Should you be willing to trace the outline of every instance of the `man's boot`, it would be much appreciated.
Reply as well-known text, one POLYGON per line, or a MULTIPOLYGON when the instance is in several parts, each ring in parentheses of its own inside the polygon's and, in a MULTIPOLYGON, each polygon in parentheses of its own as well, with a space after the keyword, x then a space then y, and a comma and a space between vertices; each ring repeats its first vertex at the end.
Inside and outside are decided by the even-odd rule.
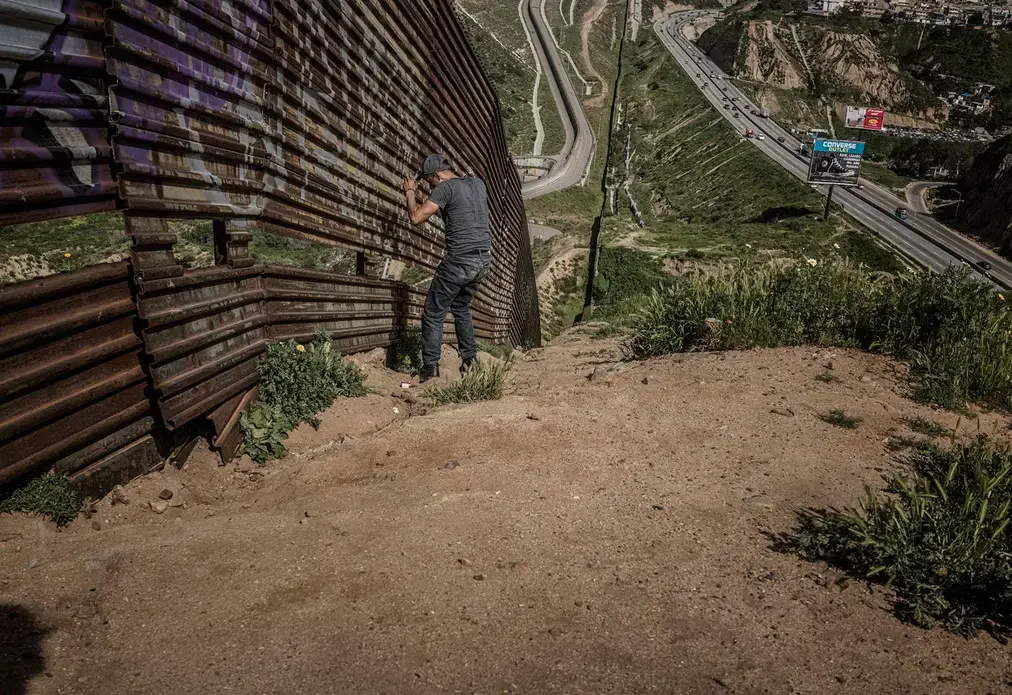
POLYGON ((422 367, 421 371, 419 373, 419 383, 423 383, 431 379, 439 377, 439 370, 438 365, 427 365, 422 367))

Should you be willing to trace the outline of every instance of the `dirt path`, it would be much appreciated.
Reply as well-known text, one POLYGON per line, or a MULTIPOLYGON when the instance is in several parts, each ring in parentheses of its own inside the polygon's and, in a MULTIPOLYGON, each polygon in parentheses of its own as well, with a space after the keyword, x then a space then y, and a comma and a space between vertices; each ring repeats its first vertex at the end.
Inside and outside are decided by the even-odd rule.
MULTIPOLYGON (((881 591, 836 583, 837 573, 771 550, 768 534, 788 530, 798 507, 851 504, 890 465, 882 441, 903 416, 922 415, 952 425, 957 420, 903 399, 888 362, 852 352, 832 356, 838 384, 815 381, 828 355, 804 349, 701 355, 622 365, 615 344, 573 336, 562 344, 529 354, 515 372, 514 392, 498 402, 443 408, 405 420, 406 404, 386 394, 340 404, 321 429, 296 436, 290 457, 251 476, 195 454, 183 471, 168 471, 127 487, 128 505, 99 504, 97 514, 61 532, 29 520, 0 517, 0 584, 3 596, 0 660, 6 688, 31 693, 136 694, 155 693, 477 693, 894 694, 967 695, 1008 692, 1009 651, 989 638, 970 640, 907 626, 895 620, 881 591), (835 407, 865 419, 856 431, 833 428, 815 416, 835 407), (158 515, 141 507, 171 485, 187 504, 158 515), (793 417, 770 412, 790 407, 793 417), (359 438, 341 440, 352 427, 359 438)), ((984 431, 1005 424, 985 416, 984 431)))
POLYGON ((595 69, 590 55, 589 36, 595 24, 603 14, 608 4, 608 0, 597 0, 594 6, 585 13, 581 23, 580 32, 582 57, 587 70, 598 82, 601 92, 596 96, 585 100, 584 104, 589 107, 598 107, 602 106, 606 97, 606 82, 599 72, 595 69))

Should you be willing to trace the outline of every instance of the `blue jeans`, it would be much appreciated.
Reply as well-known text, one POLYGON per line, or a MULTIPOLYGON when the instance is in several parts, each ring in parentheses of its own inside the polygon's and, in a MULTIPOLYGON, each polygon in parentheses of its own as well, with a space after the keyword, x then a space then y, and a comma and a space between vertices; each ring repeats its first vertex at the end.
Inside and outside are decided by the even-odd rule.
POLYGON ((444 258, 438 267, 429 289, 422 318, 423 366, 428 367, 438 366, 440 360, 444 320, 447 313, 452 311, 459 352, 462 359, 474 358, 477 353, 470 303, 489 270, 492 255, 487 251, 480 251, 466 256, 444 258))

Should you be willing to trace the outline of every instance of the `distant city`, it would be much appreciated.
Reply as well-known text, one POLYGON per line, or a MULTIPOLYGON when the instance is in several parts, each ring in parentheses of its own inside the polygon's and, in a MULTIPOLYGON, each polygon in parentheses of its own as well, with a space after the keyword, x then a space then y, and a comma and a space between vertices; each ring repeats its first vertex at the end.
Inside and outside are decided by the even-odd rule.
POLYGON ((998 2, 975 2, 971 0, 955 3, 937 0, 809 0, 809 12, 828 15, 837 13, 845 9, 872 18, 880 18, 887 14, 899 20, 928 25, 941 26, 999 27, 1012 28, 1012 0, 1002 0, 998 2))

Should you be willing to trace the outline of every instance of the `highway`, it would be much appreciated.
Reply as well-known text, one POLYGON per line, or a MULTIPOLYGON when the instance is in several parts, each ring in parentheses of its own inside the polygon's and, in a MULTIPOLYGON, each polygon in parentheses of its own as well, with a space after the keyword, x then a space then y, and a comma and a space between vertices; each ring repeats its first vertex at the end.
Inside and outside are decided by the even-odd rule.
MULTIPOLYGON (((836 186, 832 201, 843 206, 845 212, 899 251, 912 262, 935 271, 940 271, 951 265, 965 263, 973 267, 975 274, 988 279, 1003 288, 1012 288, 1012 263, 951 230, 928 215, 910 211, 908 220, 899 220, 894 212, 907 204, 873 182, 861 179, 862 188, 836 186)), ((675 14, 655 24, 654 31, 682 68, 721 115, 741 134, 747 127, 766 137, 762 140, 754 139, 749 142, 801 180, 807 180, 808 159, 799 153, 801 142, 771 119, 758 116, 761 107, 754 104, 730 82, 720 68, 682 34, 682 25, 707 12, 688 11, 675 14), (723 108, 725 104, 737 107, 737 111, 723 108)), ((822 195, 826 195, 828 186, 814 186, 822 195)))
POLYGON ((522 16, 533 39, 538 60, 547 79, 566 134, 565 146, 556 158, 557 163, 549 174, 541 179, 527 183, 522 186, 523 197, 529 199, 578 185, 582 180, 594 153, 595 139, 588 119, 583 110, 580 99, 571 82, 549 32, 548 22, 544 12, 544 0, 524 0, 522 16))

